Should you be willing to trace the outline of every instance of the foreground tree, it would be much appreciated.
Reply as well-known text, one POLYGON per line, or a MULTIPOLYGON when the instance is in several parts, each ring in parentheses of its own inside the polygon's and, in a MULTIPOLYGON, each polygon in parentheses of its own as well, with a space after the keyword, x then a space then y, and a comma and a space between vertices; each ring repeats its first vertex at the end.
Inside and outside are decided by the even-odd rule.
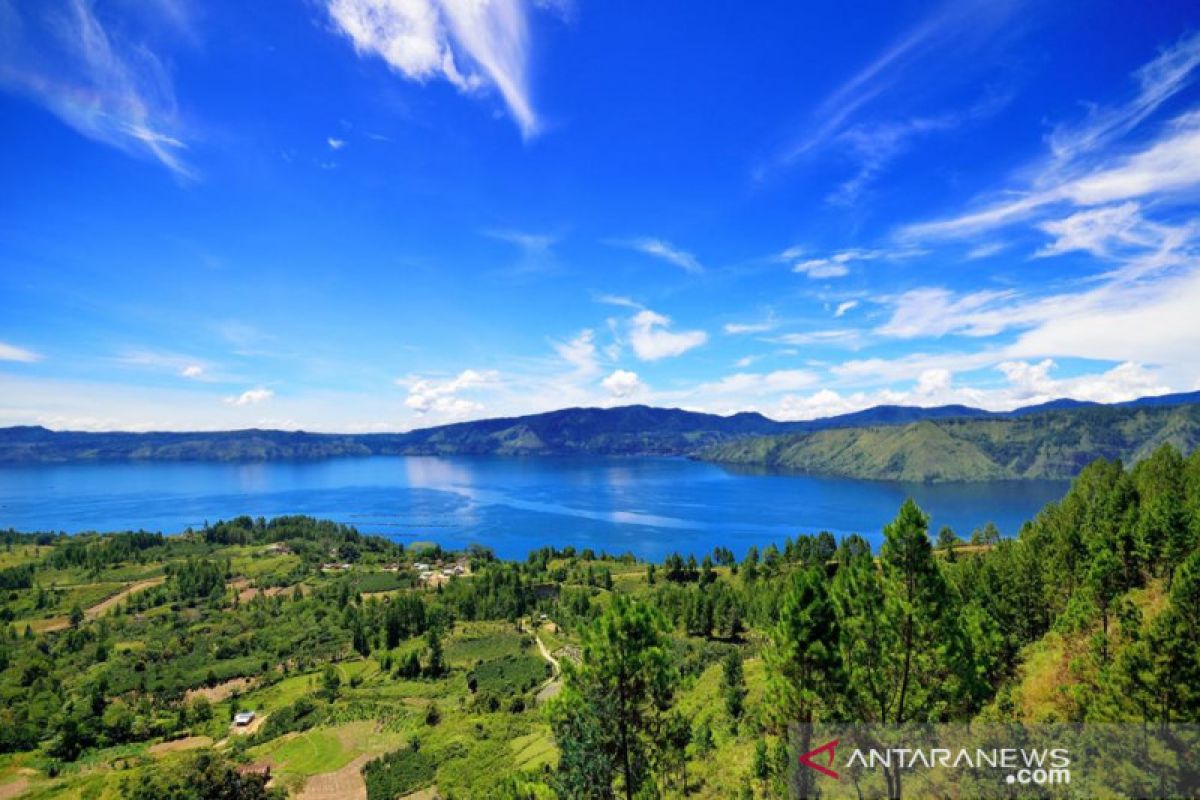
POLYGON ((667 648, 667 627, 661 616, 652 608, 618 594, 604 614, 585 632, 580 665, 565 665, 564 690, 551 706, 551 722, 562 756, 555 779, 556 789, 565 797, 612 797, 614 779, 626 799, 631 800, 650 778, 650 767, 658 750, 666 712, 671 708, 675 675, 667 648))
MULTIPOLYGON (((794 743, 801 753, 811 749, 811 725, 820 718, 830 716, 837 706, 842 670, 837 648, 838 626, 834 606, 829 598, 826 578, 820 568, 812 567, 793 574, 779 613, 779 621, 770 632, 771 640, 764 654, 767 676, 766 697, 768 717, 781 742, 789 741, 792 723, 798 724, 798 739, 794 743)), ((791 786, 799 797, 808 797, 812 792, 810 771, 793 771, 791 786)), ((784 758, 781 766, 786 774, 788 759, 784 758)), ((787 782, 788 776, 784 773, 779 777, 787 782)))
MULTIPOLYGON (((971 706, 983 688, 978 683, 956 596, 940 571, 928 534, 928 519, 910 498, 902 506, 896 519, 885 527, 878 570, 869 554, 860 550, 843 555, 832 591, 840 630, 839 647, 844 674, 841 704, 846 719, 888 725, 940 720, 971 706)), ((900 796, 900 772, 886 771, 889 796, 900 796)))

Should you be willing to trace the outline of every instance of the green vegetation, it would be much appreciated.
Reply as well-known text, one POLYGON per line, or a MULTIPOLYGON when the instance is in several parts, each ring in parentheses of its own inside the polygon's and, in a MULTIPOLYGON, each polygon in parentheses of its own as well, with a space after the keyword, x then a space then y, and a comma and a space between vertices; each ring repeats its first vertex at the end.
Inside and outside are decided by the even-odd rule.
MULTIPOLYGON (((100 535, 0 534, 4 624, 0 638, 0 790, 6 797, 293 797, 305 787, 381 800, 432 788, 443 798, 782 797, 812 795, 814 773, 794 769, 798 722, 1135 722, 1147 725, 1200 721, 1200 452, 1187 457, 1165 445, 1132 468, 1101 460, 1085 468, 1061 502, 1051 504, 1009 541, 982 527, 967 544, 951 531, 930 532, 922 510, 906 501, 874 554, 863 537, 800 536, 737 556, 722 547, 702 557, 672 555, 656 565, 570 548, 542 548, 521 562, 502 562, 480 547, 464 553, 420 552, 336 524, 300 517, 230 520, 176 537, 137 533, 100 535), (435 588, 418 584, 413 562, 462 566, 465 574, 435 588)), ((911 792, 898 773, 886 775, 891 794, 911 792)), ((1071 788, 1084 797, 1100 790, 1085 782, 1071 788)))
POLYGON ((52 431, 39 427, 0 428, 0 463, 132 460, 203 461, 291 460, 374 455, 696 455, 732 463, 774 466, 855 477, 913 480, 980 480, 992 478, 1043 477, 1070 478, 1095 457, 1138 460, 1166 441, 1187 452, 1197 443, 1195 413, 1171 411, 1200 405, 1200 392, 1141 399, 1113 406, 1066 402, 1051 403, 1000 414, 960 405, 933 407, 879 406, 840 416, 804 421, 774 421, 754 412, 724 416, 638 405, 612 408, 573 408, 519 417, 471 421, 394 434, 317 434, 298 431, 254 430, 214 432, 98 433, 52 431), (997 423, 979 427, 972 422, 997 423))
POLYGON ((1200 405, 1153 407, 1086 407, 1052 411, 1005 419, 962 419, 926 420, 902 426, 830 429, 800 434, 742 438, 703 449, 698 457, 716 462, 857 478, 925 482, 1012 479, 1067 479, 1075 476, 1085 465, 1098 458, 1136 463, 1167 443, 1186 453, 1200 445, 1200 405))
POLYGON ((430 755, 414 747, 410 747, 393 752, 369 763, 363 771, 369 800, 379 800, 399 797, 430 784, 436 773, 436 763, 430 755))

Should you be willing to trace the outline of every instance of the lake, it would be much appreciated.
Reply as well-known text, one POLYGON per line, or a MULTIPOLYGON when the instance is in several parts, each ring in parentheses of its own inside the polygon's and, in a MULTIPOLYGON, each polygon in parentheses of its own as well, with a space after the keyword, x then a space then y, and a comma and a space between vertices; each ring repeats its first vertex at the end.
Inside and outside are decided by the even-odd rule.
POLYGON ((751 544, 761 547, 801 532, 861 533, 877 546, 883 526, 910 495, 932 516, 932 531, 947 523, 963 537, 990 520, 1011 536, 1046 503, 1065 493, 1065 482, 1037 481, 921 485, 746 471, 678 458, 474 457, 379 457, 302 462, 224 463, 123 462, 95 464, 0 466, 0 528, 27 531, 151 530, 172 533, 238 515, 306 514, 336 520, 401 541, 433 541, 454 549, 474 542, 490 546, 502 558, 521 558, 542 545, 587 547, 657 559, 673 551, 703 555, 719 544, 731 549, 740 557, 751 544))

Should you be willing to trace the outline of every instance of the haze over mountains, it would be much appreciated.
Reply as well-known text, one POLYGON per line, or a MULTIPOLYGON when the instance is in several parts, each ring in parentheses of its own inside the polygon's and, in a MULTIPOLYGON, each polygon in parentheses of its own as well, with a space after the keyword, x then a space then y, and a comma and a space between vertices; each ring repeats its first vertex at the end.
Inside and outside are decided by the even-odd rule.
POLYGON ((53 463, 120 460, 223 461, 302 459, 378 455, 687 455, 722 462, 852 477, 925 481, 1070 477, 1095 456, 1137 460, 1167 440, 1187 452, 1200 443, 1200 392, 1142 398, 1110 406, 1064 399, 1001 413, 959 405, 934 407, 880 406, 845 415, 807 421, 775 421, 753 411, 725 416, 643 406, 568 409, 520 417, 479 420, 392 434, 338 434, 256 429, 214 432, 71 432, 28 426, 0 429, 0 463, 53 463))

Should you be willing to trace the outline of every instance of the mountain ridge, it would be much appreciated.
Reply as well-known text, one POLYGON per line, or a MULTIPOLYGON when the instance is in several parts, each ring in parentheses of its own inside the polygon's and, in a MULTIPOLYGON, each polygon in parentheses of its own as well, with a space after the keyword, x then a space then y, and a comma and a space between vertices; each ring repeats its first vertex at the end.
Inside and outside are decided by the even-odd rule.
MULTIPOLYGON (((137 460, 176 461, 221 461, 310 460, 343 456, 398 455, 696 455, 708 458, 716 446, 759 437, 796 436, 836 430, 901 428, 924 422, 1011 420, 1043 414, 1074 413, 1096 408, 1159 408, 1200 403, 1200 392, 1141 398, 1109 406, 1065 399, 999 413, 957 404, 931 407, 883 405, 851 413, 804 421, 778 421, 752 411, 723 415, 638 405, 603 408, 569 408, 536 414, 453 423, 399 433, 329 433, 252 428, 223 431, 82 432, 53 430, 35 425, 0 428, 0 463, 56 463, 137 460)), ((748 456, 746 450, 725 452, 736 464, 748 456)))

